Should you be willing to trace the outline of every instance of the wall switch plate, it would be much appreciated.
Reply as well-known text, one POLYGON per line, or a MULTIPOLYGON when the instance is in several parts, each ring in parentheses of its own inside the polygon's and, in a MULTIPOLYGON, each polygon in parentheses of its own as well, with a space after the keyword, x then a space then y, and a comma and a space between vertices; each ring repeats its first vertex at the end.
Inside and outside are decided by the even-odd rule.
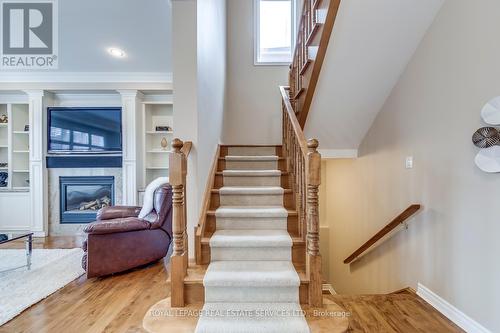
POLYGON ((405 160, 405 165, 406 169, 412 169, 413 167, 413 156, 407 156, 405 160))

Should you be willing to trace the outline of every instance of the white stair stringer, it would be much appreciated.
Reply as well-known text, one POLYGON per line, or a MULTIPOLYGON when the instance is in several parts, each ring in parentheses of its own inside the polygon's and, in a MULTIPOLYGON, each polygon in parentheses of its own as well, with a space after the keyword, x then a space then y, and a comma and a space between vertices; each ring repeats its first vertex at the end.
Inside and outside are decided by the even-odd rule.
POLYGON ((288 213, 283 204, 284 190, 281 186, 282 173, 278 168, 279 159, 276 155, 276 146, 262 147, 243 147, 228 147, 228 154, 225 158, 225 169, 222 173, 224 186, 219 189, 220 206, 215 212, 216 230, 209 240, 210 252, 210 262, 203 280, 205 295, 205 304, 196 328, 196 333, 310 333, 309 328, 302 311, 299 298, 300 278, 296 271, 292 262, 292 239, 287 231, 288 213))

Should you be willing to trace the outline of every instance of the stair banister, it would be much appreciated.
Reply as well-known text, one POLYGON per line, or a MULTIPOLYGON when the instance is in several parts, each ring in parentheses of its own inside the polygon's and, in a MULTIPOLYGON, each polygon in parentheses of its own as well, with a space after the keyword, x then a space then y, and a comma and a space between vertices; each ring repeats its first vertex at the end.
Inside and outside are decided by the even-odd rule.
POLYGON ((420 210, 421 206, 420 204, 412 204, 400 214, 396 217, 362 245, 357 249, 348 257, 344 260, 344 264, 349 264, 356 260, 366 253, 382 241, 391 236, 398 226, 403 225, 407 227, 406 222, 408 219, 420 210))
POLYGON ((319 249, 319 206, 318 193, 321 180, 321 156, 317 149, 319 145, 318 140, 314 139, 306 140, 290 101, 290 91, 288 87, 280 87, 282 98, 283 121, 282 126, 282 139, 283 151, 287 160, 287 168, 291 175, 293 192, 294 192, 299 220, 299 228, 300 236, 306 240, 306 274, 309 280, 308 295, 309 305, 315 307, 322 307, 322 299, 321 255, 319 249))
POLYGON ((304 128, 321 70, 340 5, 341 0, 304 0, 300 21, 298 26, 298 30, 292 62, 290 66, 289 77, 290 96, 291 104, 296 115, 301 128, 304 128), (314 53, 310 51, 314 49, 314 53))
POLYGON ((171 142, 172 150, 169 154, 169 181, 172 187, 172 202, 173 216, 172 220, 173 246, 173 251, 170 262, 171 286, 171 307, 185 307, 184 290, 184 278, 187 274, 188 262, 188 241, 186 223, 186 186, 187 164, 187 155, 189 155, 192 143, 190 142, 183 143, 180 139, 176 138, 171 142))

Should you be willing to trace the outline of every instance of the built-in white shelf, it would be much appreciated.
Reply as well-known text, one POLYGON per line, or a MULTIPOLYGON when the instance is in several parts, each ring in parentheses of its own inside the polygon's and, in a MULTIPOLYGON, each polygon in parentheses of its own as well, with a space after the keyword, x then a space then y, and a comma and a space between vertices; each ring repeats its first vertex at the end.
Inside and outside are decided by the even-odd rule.
POLYGON ((146 152, 149 153, 153 153, 166 154, 172 151, 170 150, 150 150, 146 152))
POLYGON ((165 127, 174 128, 173 115, 173 103, 166 101, 156 101, 152 102, 143 102, 142 124, 143 134, 143 145, 142 149, 143 157, 143 184, 138 184, 138 188, 145 187, 155 178, 168 175, 170 146, 173 139, 173 131, 157 131, 156 127, 165 127), (163 148, 161 143, 164 138, 167 142, 167 148, 163 148))
POLYGON ((1 167, 0 171, 8 173, 7 182, 7 186, 2 188, 2 192, 9 191, 29 191, 29 183, 30 173, 29 169, 30 161, 29 154, 30 150, 29 145, 29 131, 24 131, 27 125, 30 125, 29 120, 29 104, 25 103, 18 103, 14 102, 12 103, 0 104, 0 116, 5 114, 8 118, 8 123, 0 123, 0 162, 4 163, 8 163, 8 167, 1 167))
POLYGON ((169 134, 173 134, 173 131, 146 131, 146 134, 153 135, 169 134))
POLYGON ((168 167, 159 167, 153 166, 150 166, 146 167, 146 169, 151 170, 168 170, 168 167))

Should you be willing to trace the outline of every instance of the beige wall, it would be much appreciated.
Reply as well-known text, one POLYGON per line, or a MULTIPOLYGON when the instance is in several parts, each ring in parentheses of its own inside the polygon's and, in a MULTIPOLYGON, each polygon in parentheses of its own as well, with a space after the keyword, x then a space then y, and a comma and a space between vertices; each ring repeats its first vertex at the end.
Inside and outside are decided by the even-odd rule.
POLYGON ((230 144, 276 144, 281 142, 281 113, 280 98, 278 86, 287 83, 288 66, 254 66, 254 49, 253 0, 227 0, 227 55, 228 59, 227 78, 228 89, 227 94, 227 114, 225 120, 223 142, 230 144))
POLYGON ((480 110, 489 99, 500 94, 500 45, 498 41, 500 2, 496 0, 447 0, 443 7, 359 148, 359 159, 330 161, 325 164, 326 169, 325 190, 321 193, 326 204, 322 223, 330 226, 329 261, 330 280, 339 293, 384 293, 408 286, 415 287, 420 282, 490 330, 500 333, 500 265, 498 257, 500 253, 500 204, 500 174, 484 174, 474 164, 473 159, 478 150, 471 144, 471 134, 483 124, 480 119, 480 110), (410 230, 401 232, 353 265, 345 265, 341 262, 354 250, 411 203, 421 203, 424 208, 410 223, 410 230), (405 169, 405 156, 414 156, 414 169, 405 169))

